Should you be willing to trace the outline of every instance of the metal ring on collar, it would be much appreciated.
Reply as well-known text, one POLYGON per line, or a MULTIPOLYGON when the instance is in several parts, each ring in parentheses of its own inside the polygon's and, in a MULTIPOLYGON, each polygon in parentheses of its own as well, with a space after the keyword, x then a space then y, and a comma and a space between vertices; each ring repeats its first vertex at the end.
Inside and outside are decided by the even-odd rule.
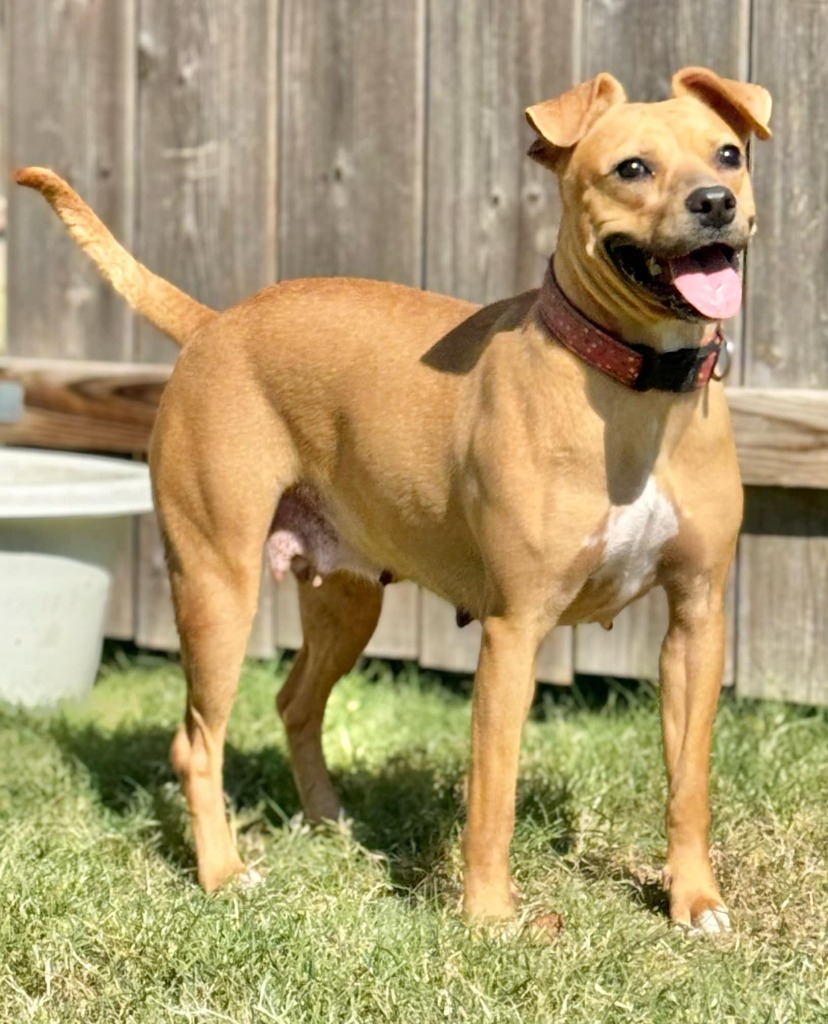
POLYGON ((715 380, 720 381, 724 379, 729 373, 731 369, 733 360, 733 344, 729 339, 723 338, 715 365, 711 375, 715 380))

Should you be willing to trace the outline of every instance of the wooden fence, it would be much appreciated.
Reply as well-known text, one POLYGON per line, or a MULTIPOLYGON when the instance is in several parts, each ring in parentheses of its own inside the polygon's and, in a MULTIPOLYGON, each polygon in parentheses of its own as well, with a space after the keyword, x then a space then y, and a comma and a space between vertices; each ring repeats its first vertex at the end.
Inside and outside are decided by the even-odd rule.
MULTIPOLYGON (((485 302, 538 284, 555 240, 558 203, 553 179, 523 156, 530 140, 522 109, 604 69, 615 73, 638 100, 664 97, 673 69, 692 62, 763 83, 774 93, 774 141, 755 149, 755 181, 761 228, 748 265, 745 312, 731 334, 737 347, 730 392, 747 495, 746 519, 731 591, 728 675, 742 693, 828 702, 828 636, 822 626, 828 603, 828 397, 828 287, 828 3, 807 0, 253 0, 0 0, 4 74, 0 88, 2 166, 38 163, 52 166, 75 185, 125 244, 151 267, 210 305, 225 306, 276 278, 343 273, 397 280, 485 302)), ((27 415, 0 440, 140 452, 174 348, 126 310, 84 260, 40 198, 13 189, 9 201, 8 344, 5 373, 27 383, 27 415)), ((540 678, 566 683, 575 672, 653 677, 666 618, 660 591, 625 611, 610 634, 592 626, 556 631, 543 649, 540 678)), ((474 666, 479 630, 456 630, 452 608, 406 584, 390 589, 371 651, 465 672, 474 666)), ((125 556, 111 631, 152 647, 173 648, 176 640, 155 523, 147 516, 125 556)), ((300 642, 292 587, 265 583, 251 649, 258 654, 300 642)))

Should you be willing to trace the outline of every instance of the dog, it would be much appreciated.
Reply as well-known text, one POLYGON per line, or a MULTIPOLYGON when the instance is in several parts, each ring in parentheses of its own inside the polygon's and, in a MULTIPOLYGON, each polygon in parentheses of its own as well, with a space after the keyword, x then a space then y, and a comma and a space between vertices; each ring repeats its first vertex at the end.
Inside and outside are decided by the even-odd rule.
POLYGON ((220 313, 201 305, 133 260, 64 181, 46 169, 23 168, 16 181, 40 190, 126 302, 184 347, 160 403, 149 455, 154 494, 164 542, 187 682, 186 715, 170 751, 190 810, 200 883, 209 891, 244 871, 224 816, 222 746, 256 602, 263 543, 276 576, 297 572, 304 642, 276 704, 286 729, 295 781, 308 820, 335 819, 342 811, 324 762, 320 730, 333 684, 354 665, 378 622, 384 584, 409 578, 455 604, 459 621, 481 620, 482 641, 474 688, 466 827, 463 834, 464 909, 475 920, 498 920, 515 912, 509 865, 521 729, 533 697, 538 644, 555 625, 598 621, 608 627, 621 609, 658 584, 667 594, 670 621, 660 657, 661 713, 668 785, 666 883, 672 921, 716 934, 731 927, 709 860, 708 767, 712 726, 723 674, 725 585, 742 517, 742 490, 723 387, 716 378, 723 320, 737 313, 742 299, 738 262, 756 225, 746 153, 749 136, 768 137, 771 97, 763 88, 690 67, 676 72, 668 101, 631 104, 618 80, 605 73, 525 112, 536 137, 528 154, 557 174, 562 200, 559 241, 541 288, 482 308, 456 299, 393 284, 343 278, 284 281, 220 313))

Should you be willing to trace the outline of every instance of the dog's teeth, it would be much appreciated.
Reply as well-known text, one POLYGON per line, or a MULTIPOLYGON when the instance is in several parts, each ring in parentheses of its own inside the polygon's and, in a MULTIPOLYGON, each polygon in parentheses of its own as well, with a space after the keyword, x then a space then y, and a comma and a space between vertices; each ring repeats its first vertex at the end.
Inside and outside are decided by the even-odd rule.
POLYGON ((662 267, 658 260, 652 257, 647 260, 647 267, 651 276, 656 277, 662 273, 662 267))

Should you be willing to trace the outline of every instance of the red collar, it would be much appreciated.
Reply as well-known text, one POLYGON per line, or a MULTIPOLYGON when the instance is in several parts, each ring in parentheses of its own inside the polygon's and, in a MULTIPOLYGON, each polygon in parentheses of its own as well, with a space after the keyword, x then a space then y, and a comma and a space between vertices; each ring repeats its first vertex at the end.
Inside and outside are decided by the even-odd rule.
POLYGON ((627 344, 594 323, 571 304, 559 287, 551 260, 538 296, 538 311, 542 321, 553 337, 584 361, 615 380, 636 391, 657 390, 680 393, 699 389, 705 386, 713 374, 721 351, 723 338, 721 324, 717 325, 713 341, 701 346, 662 353, 648 346, 627 344))

